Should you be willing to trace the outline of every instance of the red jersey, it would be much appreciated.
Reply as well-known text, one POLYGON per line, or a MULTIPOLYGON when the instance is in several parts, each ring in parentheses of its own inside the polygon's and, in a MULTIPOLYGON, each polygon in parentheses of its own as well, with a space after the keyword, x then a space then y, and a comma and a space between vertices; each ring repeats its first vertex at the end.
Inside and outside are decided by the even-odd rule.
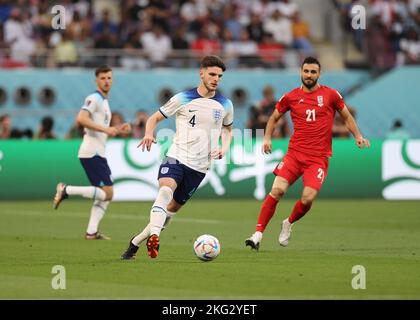
POLYGON ((302 87, 297 88, 284 95, 276 104, 276 109, 281 113, 285 113, 290 110, 291 114, 291 118, 294 126, 294 132, 289 143, 289 149, 293 149, 310 155, 331 157, 332 153, 332 128, 336 110, 342 110, 345 106, 343 98, 337 91, 328 87, 321 85, 318 89, 309 93, 303 91, 302 87))

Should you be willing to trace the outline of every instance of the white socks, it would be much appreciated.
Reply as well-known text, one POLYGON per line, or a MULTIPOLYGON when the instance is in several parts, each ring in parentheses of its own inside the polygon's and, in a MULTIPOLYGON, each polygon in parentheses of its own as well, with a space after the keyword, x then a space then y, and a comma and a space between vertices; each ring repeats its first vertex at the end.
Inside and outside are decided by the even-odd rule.
POLYGON ((105 213, 107 208, 109 204, 109 201, 105 201, 95 200, 91 210, 91 214, 89 222, 87 229, 87 233, 89 234, 93 234, 97 232, 98 230, 98 226, 105 213))
POLYGON ((159 190, 157 197, 154 203, 150 212, 150 234, 155 234, 159 236, 167 215, 166 213, 167 207, 173 196, 173 191, 168 186, 162 186, 159 190))
POLYGON ((66 193, 69 195, 79 195, 84 197, 87 198, 104 201, 106 198, 106 193, 101 188, 92 186, 87 187, 73 186, 66 186, 66 193))
POLYGON ((261 242, 263 234, 260 231, 256 231, 251 237, 251 238, 256 245, 258 243, 261 242))
MULTIPOLYGON (((150 230, 151 226, 150 222, 143 230, 141 233, 134 237, 132 241, 131 241, 134 245, 138 246, 151 235, 150 230)), ((167 211, 167 214, 162 230, 166 228, 176 213, 174 212, 167 211)))

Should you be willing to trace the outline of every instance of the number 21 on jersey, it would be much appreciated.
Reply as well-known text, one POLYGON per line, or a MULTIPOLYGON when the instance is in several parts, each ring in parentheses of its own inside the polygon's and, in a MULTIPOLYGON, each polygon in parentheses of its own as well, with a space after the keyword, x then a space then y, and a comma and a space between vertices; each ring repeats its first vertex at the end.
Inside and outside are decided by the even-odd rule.
POLYGON ((307 117, 306 120, 307 122, 311 122, 316 120, 315 115, 315 109, 307 109, 306 112, 307 117))

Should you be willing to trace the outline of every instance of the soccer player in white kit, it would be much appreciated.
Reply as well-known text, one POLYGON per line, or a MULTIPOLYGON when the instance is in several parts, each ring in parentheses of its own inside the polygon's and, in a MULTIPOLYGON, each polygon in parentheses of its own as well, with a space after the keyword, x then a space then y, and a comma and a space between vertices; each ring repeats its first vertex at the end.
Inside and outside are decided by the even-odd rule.
POLYGON ((227 151, 231 142, 233 118, 233 105, 231 101, 223 96, 216 90, 226 68, 222 60, 216 56, 207 56, 202 59, 200 67, 200 83, 198 87, 177 94, 147 120, 145 136, 138 146, 150 151, 152 144, 156 142, 153 132, 159 122, 176 114, 176 132, 173 142, 160 167, 158 176, 159 184, 158 194, 150 212, 150 222, 141 233, 131 239, 127 250, 122 254, 121 259, 130 259, 134 258, 140 244, 147 239, 146 243, 148 254, 151 258, 156 258, 158 254, 160 233, 168 224, 171 219, 195 192, 210 167, 212 159, 221 159, 227 151), (221 137, 221 148, 218 144, 221 137))
POLYGON ((61 182, 57 185, 55 198, 53 203, 56 210, 62 201, 70 196, 77 195, 94 200, 88 225, 85 236, 86 240, 109 240, 110 238, 98 231, 98 227, 113 196, 113 182, 111 176, 111 171, 105 157, 105 147, 108 136, 114 137, 120 133, 126 134, 132 131, 130 124, 125 123, 119 127, 110 127, 111 113, 108 100, 108 95, 112 86, 113 78, 112 69, 107 66, 101 66, 95 70, 97 90, 86 98, 84 103, 76 119, 77 122, 85 128, 85 132, 82 143, 79 149, 78 156, 92 186, 75 186, 67 185, 61 182))

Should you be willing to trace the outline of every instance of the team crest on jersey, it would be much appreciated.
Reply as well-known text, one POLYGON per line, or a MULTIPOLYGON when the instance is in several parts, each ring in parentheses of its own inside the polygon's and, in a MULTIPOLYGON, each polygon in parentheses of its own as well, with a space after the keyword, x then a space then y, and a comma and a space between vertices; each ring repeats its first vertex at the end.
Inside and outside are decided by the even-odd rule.
POLYGON ((277 167, 278 171, 279 170, 283 167, 284 163, 283 161, 279 163, 277 167))
POLYGON ((321 107, 323 106, 323 96, 317 96, 318 106, 321 107))
POLYGON ((213 109, 213 119, 214 119, 216 123, 220 121, 222 117, 222 111, 218 109, 213 109))
POLYGON ((161 170, 161 174, 167 174, 169 170, 169 168, 167 167, 162 167, 161 170))

